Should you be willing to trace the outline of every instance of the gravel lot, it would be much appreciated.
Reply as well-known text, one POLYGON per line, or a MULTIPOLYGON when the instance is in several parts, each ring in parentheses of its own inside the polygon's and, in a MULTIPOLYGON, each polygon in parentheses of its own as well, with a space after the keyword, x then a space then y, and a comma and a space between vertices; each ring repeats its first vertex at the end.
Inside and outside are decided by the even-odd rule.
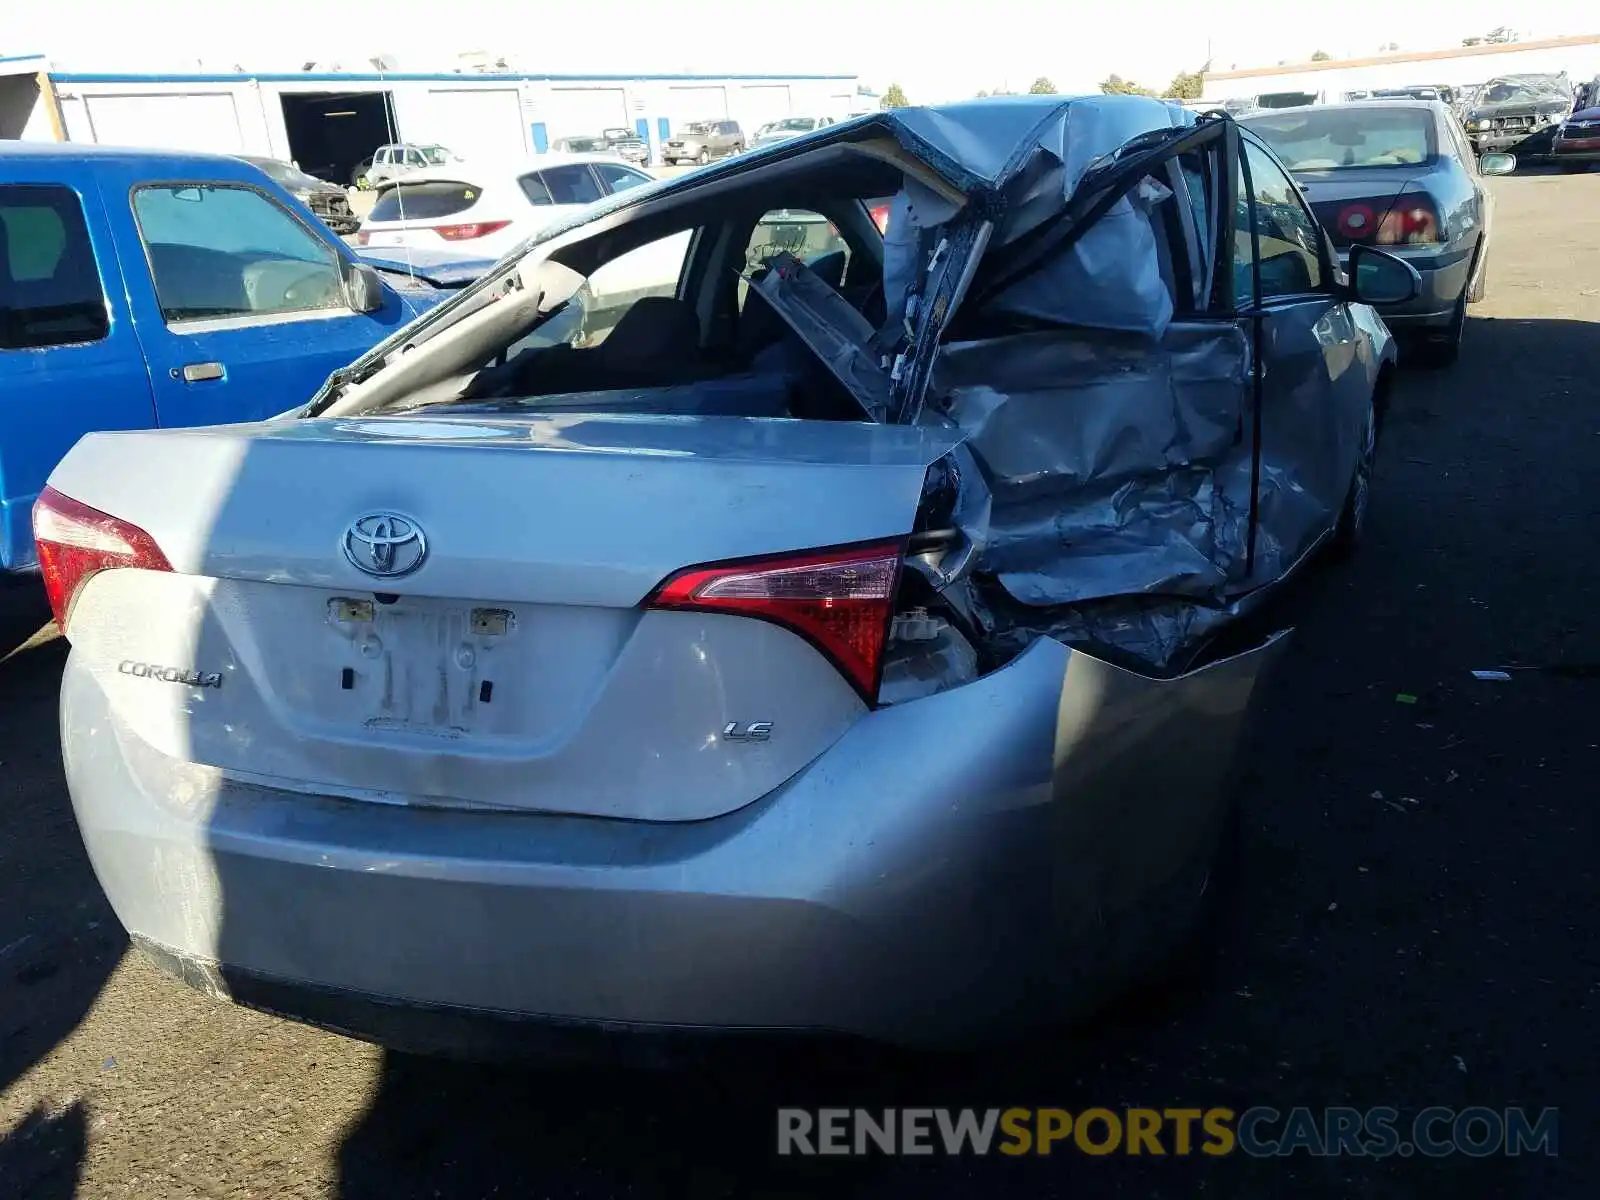
POLYGON ((1056 1042, 980 1058, 903 1060, 821 1048, 803 1058, 758 1055, 692 1072, 538 1065, 499 1069, 416 1060, 212 1002, 173 984, 132 954, 90 871, 72 822, 60 768, 54 694, 65 646, 39 638, 0 668, 0 1197, 575 1197, 1124 1195, 1145 1197, 1572 1196, 1595 1194, 1600 923, 1595 922, 1600 690, 1600 493, 1594 461, 1600 450, 1600 176, 1523 176, 1497 182, 1500 221, 1487 302, 1473 310, 1463 360, 1450 372, 1405 376, 1380 464, 1370 541, 1356 561, 1326 579, 1269 691, 1245 789, 1242 897, 1206 977, 1156 1003, 1129 1006, 1056 1042), (1131 1158, 778 1160, 771 1151, 778 1104, 1036 1106, 1466 1105, 1562 1107, 1560 1157, 1424 1160, 1131 1158), (1471 669, 1530 666, 1502 684, 1474 681, 1471 669))

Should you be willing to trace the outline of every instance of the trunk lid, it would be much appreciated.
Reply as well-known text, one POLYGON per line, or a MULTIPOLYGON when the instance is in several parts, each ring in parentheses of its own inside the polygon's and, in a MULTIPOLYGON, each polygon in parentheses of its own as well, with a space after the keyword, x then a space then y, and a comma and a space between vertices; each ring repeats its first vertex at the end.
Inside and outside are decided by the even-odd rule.
POLYGON ((85 438, 51 478, 56 489, 146 530, 175 571, 113 570, 92 577, 77 598, 68 636, 107 694, 119 729, 167 754, 280 786, 372 800, 674 820, 709 818, 756 800, 810 762, 868 710, 836 668, 801 636, 764 621, 726 614, 647 610, 640 605, 664 578, 689 565, 902 536, 911 530, 927 469, 959 441, 959 434, 906 427, 736 418, 583 415, 521 418, 401 417, 291 422, 85 438), (393 577, 364 574, 376 542, 415 529, 426 539, 391 544, 393 577), (723 736, 770 721, 766 741, 723 736), (187 682, 217 674, 214 688, 187 682))

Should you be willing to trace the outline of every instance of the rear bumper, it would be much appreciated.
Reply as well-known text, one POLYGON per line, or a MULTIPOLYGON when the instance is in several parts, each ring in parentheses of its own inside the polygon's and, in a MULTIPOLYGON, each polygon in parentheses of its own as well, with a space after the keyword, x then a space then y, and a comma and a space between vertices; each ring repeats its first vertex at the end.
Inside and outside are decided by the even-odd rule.
POLYGON ((1552 144, 1552 155, 1557 161, 1578 162, 1593 162, 1600 161, 1600 137, 1565 139, 1557 138, 1552 144))
POLYGON ((639 1031, 828 1031, 917 1046, 975 1043, 1091 1010, 1162 959, 1194 926, 1226 811, 1228 765, 1255 680, 1282 640, 1174 681, 1149 681, 1042 639, 1003 670, 959 689, 869 714, 809 767, 760 801, 719 818, 678 824, 412 808, 254 786, 158 754, 117 724, 90 672, 69 660, 62 692, 63 750, 74 808, 98 878, 127 931, 198 986, 288 1016, 416 1051, 460 1051, 461 1022, 476 1015, 495 1028, 616 1028, 639 1031), (446 1018, 397 1025, 396 1012, 446 1018))

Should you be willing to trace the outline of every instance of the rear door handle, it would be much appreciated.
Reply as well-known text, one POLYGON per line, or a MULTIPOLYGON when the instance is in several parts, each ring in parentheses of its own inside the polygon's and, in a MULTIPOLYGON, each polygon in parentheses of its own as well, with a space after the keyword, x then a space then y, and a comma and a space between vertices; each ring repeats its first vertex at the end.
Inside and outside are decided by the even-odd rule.
POLYGON ((191 383, 215 380, 223 378, 225 373, 223 365, 218 362, 204 362, 184 365, 181 370, 175 369, 171 371, 172 376, 191 383))

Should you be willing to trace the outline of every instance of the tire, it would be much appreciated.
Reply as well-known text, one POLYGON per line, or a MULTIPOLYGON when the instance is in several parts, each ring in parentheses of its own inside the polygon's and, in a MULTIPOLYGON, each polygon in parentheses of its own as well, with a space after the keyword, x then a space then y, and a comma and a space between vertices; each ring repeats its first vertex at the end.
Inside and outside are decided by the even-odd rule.
POLYGON ((1451 321, 1440 338, 1436 339, 1423 335, 1427 340, 1419 341, 1416 348, 1418 361, 1424 368, 1436 370, 1447 368, 1458 360, 1464 333, 1468 297, 1465 289, 1452 312, 1451 321))
POLYGON ((711 161, 709 150, 703 147, 696 157, 695 162, 699 165, 704 166, 711 161))
POLYGON ((1346 499, 1327 549, 1328 555, 1332 560, 1341 561, 1353 556, 1363 534, 1370 500, 1371 482, 1375 460, 1380 418, 1378 393, 1374 392, 1368 406, 1361 451, 1346 499))

